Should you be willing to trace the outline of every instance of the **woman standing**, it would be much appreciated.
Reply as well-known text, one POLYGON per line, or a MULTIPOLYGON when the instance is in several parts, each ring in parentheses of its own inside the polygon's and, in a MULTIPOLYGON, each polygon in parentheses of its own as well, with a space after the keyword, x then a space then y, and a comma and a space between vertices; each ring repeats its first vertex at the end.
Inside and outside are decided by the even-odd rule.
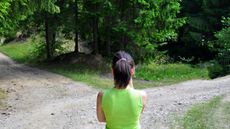
POLYGON ((106 129, 141 129, 139 120, 140 118, 140 114, 142 113, 146 103, 147 97, 146 93, 143 91, 138 90, 134 89, 132 79, 132 77, 135 73, 135 69, 134 65, 135 65, 133 58, 127 53, 123 51, 120 51, 114 54, 112 65, 112 71, 114 79, 114 87, 110 89, 98 93, 97 100, 97 117, 100 122, 106 122, 106 129))

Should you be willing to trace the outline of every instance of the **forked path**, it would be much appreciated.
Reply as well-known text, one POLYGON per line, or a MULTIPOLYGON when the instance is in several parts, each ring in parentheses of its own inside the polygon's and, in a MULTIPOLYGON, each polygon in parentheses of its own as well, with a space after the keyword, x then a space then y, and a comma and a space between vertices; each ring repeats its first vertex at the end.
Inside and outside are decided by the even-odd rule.
MULTIPOLYGON (((27 66, 15 63, 7 57, 0 53, 0 88, 6 91, 8 95, 6 102, 7 107, 3 110, 0 110, 0 128, 3 129, 104 129, 104 124, 97 122, 95 112, 95 102, 98 90, 92 88, 82 83, 76 82, 62 76, 27 66)), ((194 80, 181 83, 174 85, 162 87, 145 89, 148 94, 148 101, 146 109, 142 115, 141 120, 142 129, 162 129, 170 127, 175 115, 179 115, 181 114, 194 104, 202 102, 218 95, 226 94, 230 94, 230 76, 225 77, 209 81, 203 80, 194 80)))

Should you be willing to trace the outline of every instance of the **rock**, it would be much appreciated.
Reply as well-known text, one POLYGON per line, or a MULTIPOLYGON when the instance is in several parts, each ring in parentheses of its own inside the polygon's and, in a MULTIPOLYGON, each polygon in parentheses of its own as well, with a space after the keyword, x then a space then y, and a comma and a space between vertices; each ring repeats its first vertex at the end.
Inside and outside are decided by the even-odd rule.
POLYGON ((3 114, 1 115, 9 116, 11 114, 9 113, 4 112, 0 114, 3 114))
POLYGON ((182 103, 180 102, 176 103, 179 105, 182 105, 182 103))

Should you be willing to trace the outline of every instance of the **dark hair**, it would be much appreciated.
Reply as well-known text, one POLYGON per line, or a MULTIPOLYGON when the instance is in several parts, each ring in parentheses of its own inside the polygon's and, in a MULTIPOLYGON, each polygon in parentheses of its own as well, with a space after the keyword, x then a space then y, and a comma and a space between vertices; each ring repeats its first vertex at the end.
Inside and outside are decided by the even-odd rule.
POLYGON ((114 77, 115 82, 115 86, 118 86, 120 88, 126 88, 129 83, 130 80, 132 75, 131 74, 131 70, 134 66, 135 64, 133 58, 127 53, 123 51, 119 51, 115 53, 113 58, 112 65, 114 77))

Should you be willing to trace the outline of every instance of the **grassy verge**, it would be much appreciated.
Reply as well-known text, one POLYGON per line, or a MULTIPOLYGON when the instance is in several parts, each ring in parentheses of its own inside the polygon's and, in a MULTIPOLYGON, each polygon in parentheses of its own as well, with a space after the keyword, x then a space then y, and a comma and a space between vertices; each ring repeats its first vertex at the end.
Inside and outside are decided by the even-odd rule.
POLYGON ((209 124, 213 115, 215 110, 220 103, 221 99, 221 97, 217 97, 215 98, 209 102, 204 104, 198 105, 194 107, 186 113, 185 117, 184 118, 183 127, 187 129, 209 129, 209 124))
POLYGON ((99 88, 107 88, 111 87, 112 84, 112 80, 108 78, 104 77, 103 77, 102 73, 103 74, 99 69, 96 69, 81 65, 71 64, 59 64, 51 65, 41 64, 43 65, 39 66, 42 70, 43 69, 56 73, 63 75, 74 80, 83 82, 91 86, 93 86, 99 88))
POLYGON ((32 45, 32 42, 31 44, 29 40, 28 42, 22 43, 12 43, 2 46, 0 46, 0 52, 1 52, 7 55, 14 60, 18 61, 16 62, 24 63, 26 64, 34 61, 33 57, 31 55, 31 50, 32 50, 34 45, 32 45))
MULTIPOLYGON (((136 88, 142 88, 158 86, 166 85, 175 83, 192 79, 208 79, 208 72, 206 68, 201 68, 188 65, 184 64, 177 64, 157 65, 153 63, 152 64, 146 65, 138 66, 136 70, 136 76, 134 82, 136 88)), ((46 70, 66 76, 74 80, 84 82, 92 86, 99 88, 105 88, 113 86, 113 82, 111 78, 110 79, 104 76, 103 75, 105 71, 110 71, 109 68, 99 69, 92 68, 85 66, 69 64, 58 64, 52 65, 43 63, 45 64, 40 64, 36 66, 46 70)), ((31 51, 35 45, 29 41, 25 43, 16 43, 0 46, 0 51, 7 55, 13 59, 21 63, 32 64, 36 64, 33 55, 31 51)))
POLYGON ((229 129, 230 125, 230 102, 222 102, 223 96, 219 96, 214 98, 210 101, 202 104, 196 105, 189 110, 182 119, 179 123, 179 127, 176 128, 179 129, 229 129))
POLYGON ((137 67, 136 74, 137 78, 138 78, 146 80, 152 80, 156 81, 172 83, 177 82, 189 80, 194 79, 208 79, 208 70, 205 68, 201 68, 197 66, 194 66, 186 64, 165 64, 159 65, 152 63, 147 65, 142 65, 141 67, 137 67))

